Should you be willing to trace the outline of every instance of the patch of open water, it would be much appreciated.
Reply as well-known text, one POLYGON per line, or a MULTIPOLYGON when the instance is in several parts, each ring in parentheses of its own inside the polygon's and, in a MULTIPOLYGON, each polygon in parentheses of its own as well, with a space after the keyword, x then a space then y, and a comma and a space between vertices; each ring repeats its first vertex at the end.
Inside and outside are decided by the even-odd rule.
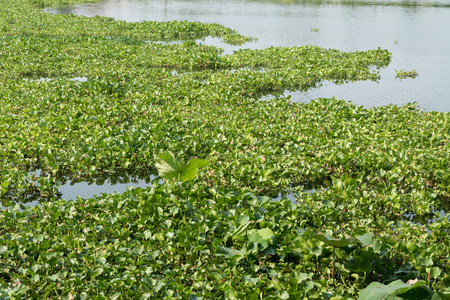
MULTIPOLYGON (((132 176, 118 179, 114 179, 85 181, 73 181, 65 183, 58 188, 58 192, 57 199, 74 200, 79 197, 85 199, 91 198, 95 196, 101 196, 102 194, 123 193, 128 189, 137 187, 144 188, 151 186, 151 182, 157 177, 154 175, 150 175, 150 177, 146 179, 138 178, 132 176)), ((32 206, 40 205, 42 200, 36 199, 22 204, 26 207, 34 207, 32 206)), ((39 170, 29 173, 29 177, 33 175, 39 176, 40 172, 39 170)), ((2 206, 0 201, 0 209, 4 209, 4 206, 2 206)))

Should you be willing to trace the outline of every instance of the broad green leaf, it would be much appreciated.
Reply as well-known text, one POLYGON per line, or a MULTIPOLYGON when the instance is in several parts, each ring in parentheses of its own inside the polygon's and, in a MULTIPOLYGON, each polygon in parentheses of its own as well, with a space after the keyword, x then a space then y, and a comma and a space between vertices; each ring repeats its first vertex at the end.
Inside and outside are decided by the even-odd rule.
POLYGON ((436 292, 433 296, 432 300, 450 300, 450 292, 448 293, 446 293, 438 291, 439 292, 436 292))
POLYGON ((156 291, 158 291, 166 285, 166 282, 164 280, 160 280, 154 287, 154 291, 158 292, 156 291))
POLYGON ((199 168, 204 167, 208 165, 208 161, 200 159, 193 159, 189 161, 187 165, 183 164, 181 161, 176 160, 172 152, 168 151, 159 155, 156 159, 156 167, 159 172, 159 176, 167 180, 176 179, 181 182, 189 180, 193 180, 197 176, 199 168))
POLYGON ((261 228, 263 229, 254 230, 254 232, 258 234, 262 239, 268 241, 273 239, 274 235, 273 231, 269 228, 261 228))
POLYGON ((355 238, 360 241, 362 245, 366 246, 370 246, 372 243, 373 237, 373 233, 365 233, 364 235, 358 236, 355 238))
MULTIPOLYGON (((248 242, 251 243, 255 243, 256 245, 260 245, 264 248, 267 248, 269 243, 271 243, 272 239, 274 235, 272 230, 268 228, 264 228, 262 229, 257 229, 259 230, 253 229, 249 231, 248 232, 248 242)), ((255 251, 257 250, 256 248, 255 251)))
POLYGON ((240 250, 230 248, 226 247, 219 246, 218 249, 219 251, 214 254, 218 255, 223 256, 227 258, 242 258, 242 257, 244 254, 244 252, 240 250))
POLYGON ((181 176, 182 181, 191 180, 195 179, 198 173, 198 169, 209 165, 209 162, 205 160, 199 159, 193 159, 188 162, 187 166, 183 169, 181 176))
POLYGON ((357 240, 351 236, 345 235, 339 239, 335 239, 328 236, 329 235, 321 234, 317 234, 310 231, 306 231, 304 234, 320 240, 321 241, 331 246, 339 248, 348 246, 357 242, 357 240))
MULTIPOLYGON (((419 289, 416 291, 416 295, 422 294, 423 292, 422 286, 426 285, 426 281, 419 281, 412 285, 406 284, 402 280, 398 280, 386 285, 377 282, 373 282, 366 288, 361 291, 358 299, 363 300, 379 300, 386 299, 392 296, 398 296, 398 299, 403 299, 400 295, 416 289, 419 289)), ((431 294, 427 294, 431 299, 431 294)), ((422 299, 421 297, 416 299, 422 299)))
POLYGON ((433 265, 433 261, 432 258, 422 258, 419 260, 419 264, 422 266, 430 267, 433 265))
POLYGON ((59 279, 59 275, 57 274, 55 274, 48 277, 48 279, 52 280, 50 281, 55 281, 59 279))
POLYGON ((290 297, 289 293, 287 292, 289 291, 284 290, 286 291, 283 291, 280 295, 280 299, 289 299, 290 297))
POLYGON ((239 223, 245 223, 249 222, 250 218, 248 216, 244 215, 239 215, 236 220, 239 223))
POLYGON ((250 220, 249 222, 243 223, 241 223, 241 225, 235 229, 235 231, 230 234, 231 237, 236 238, 242 234, 245 233, 246 230, 249 225, 253 223, 250 220))
POLYGON ((150 230, 146 230, 145 229, 144 234, 145 239, 150 239, 152 236, 152 234, 150 230))
POLYGON ((432 267, 430 271, 430 274, 432 278, 438 278, 440 275, 442 271, 439 267, 432 267))
POLYGON ((117 221, 117 217, 114 215, 108 215, 105 219, 105 221, 111 224, 113 224, 117 221))
POLYGON ((144 249, 144 247, 143 246, 139 246, 134 248, 131 250, 131 253, 133 253, 137 255, 141 255, 144 249))
POLYGON ((297 278, 299 282, 303 281, 309 278, 309 277, 307 273, 299 272, 294 272, 294 274, 296 278, 296 280, 297 278))
POLYGON ((243 277, 242 275, 242 280, 248 282, 255 284, 259 282, 260 280, 260 278, 255 277, 251 277, 251 275, 244 275, 243 277))
POLYGON ((110 299, 118 299, 121 295, 121 293, 119 292, 117 292, 113 294, 110 296, 110 299))
POLYGON ((106 258, 102 257, 97 257, 99 258, 94 259, 101 264, 104 264, 106 262, 106 258))
POLYGON ((167 180, 170 180, 174 178, 178 178, 178 176, 182 173, 184 165, 180 162, 176 160, 172 152, 168 151, 159 155, 156 159, 156 163, 155 165, 159 172, 159 176, 167 180))

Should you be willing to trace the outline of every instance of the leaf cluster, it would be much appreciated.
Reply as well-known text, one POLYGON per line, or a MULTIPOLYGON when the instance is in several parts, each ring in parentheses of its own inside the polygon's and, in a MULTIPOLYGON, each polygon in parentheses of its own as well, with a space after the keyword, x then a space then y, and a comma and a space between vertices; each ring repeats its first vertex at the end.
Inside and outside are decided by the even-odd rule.
POLYGON ((419 75, 417 71, 415 70, 409 71, 399 70, 395 70, 396 72, 396 78, 402 79, 409 78, 415 78, 419 75))

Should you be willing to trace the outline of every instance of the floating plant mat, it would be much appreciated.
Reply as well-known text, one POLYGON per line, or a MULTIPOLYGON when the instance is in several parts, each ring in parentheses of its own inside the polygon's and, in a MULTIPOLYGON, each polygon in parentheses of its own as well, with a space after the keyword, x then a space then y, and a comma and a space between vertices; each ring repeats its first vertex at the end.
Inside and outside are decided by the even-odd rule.
POLYGON ((423 112, 414 104, 366 108, 338 99, 318 99, 307 104, 293 103, 287 98, 259 100, 264 95, 313 88, 325 80, 336 82, 378 79, 377 69, 390 63, 390 52, 380 49, 352 53, 316 47, 273 47, 261 50, 242 50, 223 56, 221 49, 192 42, 171 45, 145 42, 180 35, 231 37, 243 42, 249 39, 218 25, 184 22, 159 23, 155 22, 129 23, 100 17, 92 18, 44 14, 26 2, 0 1, 0 46, 0 195, 4 208, 0 213, 0 293, 30 297, 74 297, 159 298, 216 297, 223 298, 264 297, 354 298, 372 282, 420 279, 411 289, 415 293, 444 293, 449 281, 449 219, 443 216, 425 227, 406 221, 398 225, 396 220, 408 213, 433 219, 433 210, 445 210, 450 198, 449 161, 450 113, 423 112), (156 158, 168 150, 179 161, 180 171, 192 161, 208 161, 188 182, 156 183, 150 188, 65 202, 57 201, 22 212, 13 206, 32 195, 52 198, 66 179, 90 182, 94 178, 156 173, 156 158), (296 204, 287 199, 269 200, 279 194, 296 194, 296 204), (319 193, 303 193, 309 186, 321 188, 319 193), (23 80, 46 78, 53 80, 23 80))
POLYGON ((435 6, 436 1, 429 0, 407 1, 340 1, 336 0, 324 1, 277 1, 248 1, 206 0, 138 1, 116 0, 95 4, 81 4, 49 8, 44 11, 60 14, 72 13, 77 15, 92 16, 99 15, 134 22, 145 20, 167 21, 174 20, 184 20, 206 22, 214 22, 233 28, 242 34, 257 37, 257 40, 237 46, 220 42, 221 38, 206 37, 201 39, 202 43, 223 48, 226 55, 240 48, 263 49, 272 46, 285 46, 312 45, 345 51, 352 51, 382 48, 392 53, 392 61, 387 68, 380 71, 381 80, 377 82, 353 82, 340 85, 325 82, 322 87, 305 92, 299 91, 294 93, 293 102, 308 102, 313 99, 334 97, 349 100, 354 103, 368 107, 392 104, 400 105, 416 101, 422 109, 450 112, 450 101, 447 96, 450 79, 449 41, 450 29, 447 21, 450 16, 449 3, 435 6), (396 70, 419 76, 402 79, 398 77, 396 70))
MULTIPOLYGON (((189 183, 156 185, 144 190, 139 188, 124 193, 67 202, 60 201, 20 212, 15 209, 0 212, 0 254, 1 260, 0 293, 7 298, 9 294, 18 297, 62 297, 86 299, 95 296, 105 298, 113 296, 118 299, 141 299, 160 298, 185 299, 193 297, 239 299, 301 298, 316 299, 332 296, 336 299, 356 298, 359 293, 370 293, 373 285, 396 280, 396 284, 417 278, 414 285, 403 284, 403 290, 416 299, 446 299, 445 286, 449 284, 448 271, 448 223, 431 225, 431 234, 424 233, 421 226, 405 226, 390 230, 392 223, 381 215, 374 218, 328 200, 295 204, 286 198, 276 201, 254 195, 243 190, 203 187, 189 183)), ((396 290, 386 288, 385 293, 392 293, 396 290)))

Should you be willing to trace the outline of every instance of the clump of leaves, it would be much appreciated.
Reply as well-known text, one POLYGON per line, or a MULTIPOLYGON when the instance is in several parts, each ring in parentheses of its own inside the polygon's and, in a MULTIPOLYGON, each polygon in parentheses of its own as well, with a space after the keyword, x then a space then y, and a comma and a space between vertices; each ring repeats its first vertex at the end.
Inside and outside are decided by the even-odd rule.
POLYGON ((417 71, 415 70, 409 71, 399 70, 395 70, 396 72, 396 78, 402 79, 409 78, 415 78, 419 75, 417 71))

